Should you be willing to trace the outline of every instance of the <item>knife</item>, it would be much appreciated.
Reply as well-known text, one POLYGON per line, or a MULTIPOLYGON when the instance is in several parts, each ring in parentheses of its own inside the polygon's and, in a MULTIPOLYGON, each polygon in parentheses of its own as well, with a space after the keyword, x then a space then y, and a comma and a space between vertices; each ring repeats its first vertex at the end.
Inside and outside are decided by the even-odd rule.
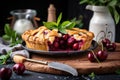
POLYGON ((66 64, 65 64, 58 62, 50 62, 39 60, 37 60, 26 58, 20 55, 14 55, 13 60, 15 63, 23 63, 24 61, 28 61, 42 64, 47 65, 52 68, 63 71, 67 72, 73 75, 74 76, 78 76, 78 73, 76 69, 66 64))

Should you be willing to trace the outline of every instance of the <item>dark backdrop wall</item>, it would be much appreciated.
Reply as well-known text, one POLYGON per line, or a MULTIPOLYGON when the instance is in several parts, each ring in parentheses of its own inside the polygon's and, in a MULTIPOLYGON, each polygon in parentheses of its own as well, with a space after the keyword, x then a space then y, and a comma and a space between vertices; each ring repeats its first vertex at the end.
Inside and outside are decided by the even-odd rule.
MULTIPOLYGON (((43 22, 41 21, 46 21, 47 19, 47 10, 49 6, 50 3, 51 5, 51 3, 55 5, 56 9, 56 15, 58 16, 61 11, 63 13, 63 17, 62 20, 73 19, 74 17, 78 18, 81 14, 83 17, 83 21, 84 25, 83 28, 88 29, 89 27, 89 22, 93 14, 93 12, 88 10, 85 10, 86 5, 79 5, 79 1, 81 0, 3 0, 0 4, 0 8, 1 12, 0 13, 0 36, 4 34, 4 25, 5 23, 9 23, 12 21, 6 19, 11 16, 10 13, 11 10, 20 9, 35 9, 37 12, 37 17, 41 17, 39 18, 42 20, 37 23, 40 24, 43 22)), ((118 25, 116 25, 116 41, 119 42, 120 42, 120 36, 119 38, 120 30, 120 21, 118 25)))
POLYGON ((67 8, 68 8, 67 5, 68 1, 66 0, 2 0, 4 1, 0 2, 0 11, 1 9, 0 14, 0 34, 1 36, 4 32, 3 33, 4 24, 6 23, 10 23, 11 21, 12 20, 7 20, 8 17, 12 16, 10 13, 10 11, 17 9, 35 9, 37 12, 37 17, 39 17, 41 19, 39 23, 38 21, 38 24, 42 23, 42 21, 46 21, 47 19, 47 10, 50 4, 54 4, 54 5, 56 8, 56 15, 58 16, 60 12, 63 12, 63 20, 67 19, 67 11, 68 13, 67 8))

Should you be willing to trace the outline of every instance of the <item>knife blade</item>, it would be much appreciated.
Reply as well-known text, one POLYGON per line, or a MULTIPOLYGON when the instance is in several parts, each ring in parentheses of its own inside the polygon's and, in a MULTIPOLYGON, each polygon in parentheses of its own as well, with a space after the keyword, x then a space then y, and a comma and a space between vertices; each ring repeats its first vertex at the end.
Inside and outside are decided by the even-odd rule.
POLYGON ((28 61, 42 64, 47 65, 48 65, 48 67, 52 68, 63 71, 67 72, 73 75, 74 76, 78 76, 78 73, 76 69, 69 65, 58 62, 50 62, 39 60, 37 60, 26 58, 20 55, 14 55, 13 60, 15 63, 23 63, 24 61, 28 61))
POLYGON ((74 76, 78 76, 78 73, 76 69, 66 64, 61 63, 57 62, 52 62, 48 63, 48 66, 55 69, 64 71, 69 73, 73 75, 74 76))

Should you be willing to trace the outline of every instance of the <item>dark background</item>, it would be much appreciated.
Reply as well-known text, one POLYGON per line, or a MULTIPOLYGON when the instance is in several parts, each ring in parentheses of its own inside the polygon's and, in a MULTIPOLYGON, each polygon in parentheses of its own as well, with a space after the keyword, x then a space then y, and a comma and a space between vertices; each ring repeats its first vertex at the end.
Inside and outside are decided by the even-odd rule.
MULTIPOLYGON (((61 11, 63 13, 63 17, 62 20, 66 20, 70 19, 69 20, 74 18, 74 17, 78 18, 81 14, 83 17, 83 21, 84 25, 83 28, 88 29, 89 27, 89 22, 93 14, 93 12, 88 10, 85 10, 85 6, 87 5, 79 5, 79 1, 81 0, 2 0, 4 1, 0 2, 0 11, 1 9, 0 14, 0 35, 1 37, 4 33, 4 24, 6 23, 10 23, 11 21, 12 20, 7 20, 7 18, 11 16, 10 13, 11 10, 20 9, 33 9, 37 10, 37 17, 38 17, 42 20, 37 23, 40 24, 43 22, 41 21, 46 21, 47 19, 47 10, 49 6, 49 4, 52 4, 50 3, 54 4, 54 5, 56 8, 56 15, 58 16, 61 11)), ((116 25, 116 42, 120 42, 120 36, 119 38, 120 30, 120 21, 118 25, 116 25)))

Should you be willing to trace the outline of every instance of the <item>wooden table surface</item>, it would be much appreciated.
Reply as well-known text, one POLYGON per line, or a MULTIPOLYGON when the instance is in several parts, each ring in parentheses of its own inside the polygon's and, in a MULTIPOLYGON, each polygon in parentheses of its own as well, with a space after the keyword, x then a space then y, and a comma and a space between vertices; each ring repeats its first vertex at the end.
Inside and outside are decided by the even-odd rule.
MULTIPOLYGON (((31 54, 31 58, 37 60, 41 60, 45 61, 43 60, 50 62, 54 61, 59 62, 70 65, 71 66, 77 69, 78 73, 81 74, 88 74, 92 72, 96 73, 97 74, 102 74, 113 73, 118 69, 120 69, 120 43, 116 43, 117 46, 116 51, 112 52, 108 52, 109 55, 108 56, 107 60, 103 62, 98 63, 96 62, 91 63, 87 58, 87 53, 85 53, 82 55, 76 55, 72 56, 74 55, 68 56, 49 56, 41 55, 33 53, 31 54)), ((24 63, 27 69, 28 70, 38 72, 48 73, 55 74, 66 74, 64 75, 68 74, 68 73, 58 70, 51 68, 46 65, 44 65, 36 63, 25 61, 24 63)), ((100 49, 98 46, 94 51, 96 51, 100 49)))

